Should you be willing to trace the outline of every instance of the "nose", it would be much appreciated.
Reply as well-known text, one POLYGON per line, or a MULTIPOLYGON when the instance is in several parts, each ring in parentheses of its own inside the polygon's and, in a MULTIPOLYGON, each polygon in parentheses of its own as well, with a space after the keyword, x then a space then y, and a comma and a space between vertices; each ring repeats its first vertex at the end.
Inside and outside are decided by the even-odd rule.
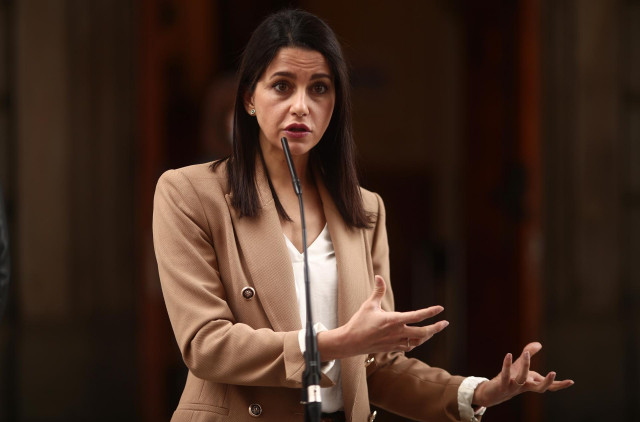
POLYGON ((305 116, 309 113, 309 110, 307 102, 308 101, 305 89, 300 89, 296 94, 292 96, 291 113, 296 115, 300 117, 305 116))

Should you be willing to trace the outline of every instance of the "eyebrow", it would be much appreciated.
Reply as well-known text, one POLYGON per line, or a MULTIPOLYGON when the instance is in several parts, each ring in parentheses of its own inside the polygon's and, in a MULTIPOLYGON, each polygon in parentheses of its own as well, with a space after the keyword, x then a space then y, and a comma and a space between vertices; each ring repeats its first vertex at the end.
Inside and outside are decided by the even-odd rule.
MULTIPOLYGON (((274 77, 281 76, 287 77, 292 79, 296 79, 296 75, 294 73, 286 71, 279 71, 281 72, 276 72, 270 76, 270 79, 273 79, 274 77)), ((324 73, 314 73, 316 74, 312 74, 310 79, 313 80, 317 79, 326 78, 332 80, 331 75, 324 73)))

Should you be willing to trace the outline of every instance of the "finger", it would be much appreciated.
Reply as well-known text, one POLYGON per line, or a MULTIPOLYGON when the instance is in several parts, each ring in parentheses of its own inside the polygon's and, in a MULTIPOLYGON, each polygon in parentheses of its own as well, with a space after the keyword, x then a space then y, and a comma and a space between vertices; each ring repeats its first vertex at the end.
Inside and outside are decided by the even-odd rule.
POLYGON ((401 338, 396 340, 394 350, 397 351, 405 352, 409 351, 413 348, 411 343, 411 339, 404 337, 401 338))
POLYGON ((549 386, 548 391, 556 391, 564 389, 574 385, 574 381, 572 380, 563 380, 561 381, 555 381, 549 386))
POLYGON ((443 320, 433 324, 422 327, 409 326, 405 326, 403 330, 403 334, 408 338, 415 339, 417 343, 416 346, 428 340, 436 334, 443 330, 449 325, 449 321, 443 320))
POLYGON ((375 283, 374 288, 369 300, 375 303, 379 308, 381 305, 381 301, 385 294, 386 290, 386 286, 384 280, 381 276, 377 275, 375 277, 375 283))
POLYGON ((415 340, 411 339, 412 338, 407 338, 406 341, 405 345, 406 347, 405 351, 409 351, 413 349, 415 347, 414 344, 415 340))
POLYGON ((432 317, 441 313, 444 309, 441 305, 431 306, 431 307, 413 311, 403 312, 395 312, 389 316, 394 323, 407 324, 417 323, 432 317))
POLYGON ((523 348, 523 352, 528 351, 531 357, 540 351, 542 347, 541 343, 537 342, 532 342, 528 344, 523 348))
POLYGON ((544 381, 545 377, 544 377, 538 373, 530 370, 529 373, 529 378, 535 382, 539 383, 543 381, 544 381))
POLYGON ((530 364, 530 355, 529 351, 524 351, 520 358, 522 361, 522 365, 517 375, 516 374, 515 382, 519 385, 523 385, 527 380, 530 364))
POLYGON ((543 380, 543 381, 535 386, 532 390, 541 393, 545 392, 552 384, 555 379, 556 375, 556 373, 554 372, 550 372, 543 380))
POLYGON ((504 386, 509 385, 512 362, 512 354, 508 352, 503 361, 503 363, 502 370, 500 375, 501 377, 501 382, 504 386))

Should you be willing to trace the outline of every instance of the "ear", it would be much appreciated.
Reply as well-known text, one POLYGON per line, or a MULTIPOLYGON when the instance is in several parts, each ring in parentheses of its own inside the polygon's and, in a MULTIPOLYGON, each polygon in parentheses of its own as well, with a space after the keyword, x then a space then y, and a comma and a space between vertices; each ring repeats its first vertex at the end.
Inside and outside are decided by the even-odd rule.
POLYGON ((250 114, 251 109, 255 108, 254 107, 254 103, 253 94, 247 90, 244 94, 243 97, 244 107, 247 113, 250 114))

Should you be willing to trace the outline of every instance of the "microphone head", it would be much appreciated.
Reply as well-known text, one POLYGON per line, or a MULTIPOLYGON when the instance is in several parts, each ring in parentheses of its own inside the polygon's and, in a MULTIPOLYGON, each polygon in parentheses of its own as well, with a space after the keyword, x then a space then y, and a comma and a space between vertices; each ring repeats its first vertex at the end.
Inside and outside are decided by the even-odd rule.
POLYGON ((287 158, 287 160, 289 160, 291 155, 290 154, 290 150, 288 145, 288 141, 286 137, 282 137, 281 140, 282 145, 284 153, 287 158))

